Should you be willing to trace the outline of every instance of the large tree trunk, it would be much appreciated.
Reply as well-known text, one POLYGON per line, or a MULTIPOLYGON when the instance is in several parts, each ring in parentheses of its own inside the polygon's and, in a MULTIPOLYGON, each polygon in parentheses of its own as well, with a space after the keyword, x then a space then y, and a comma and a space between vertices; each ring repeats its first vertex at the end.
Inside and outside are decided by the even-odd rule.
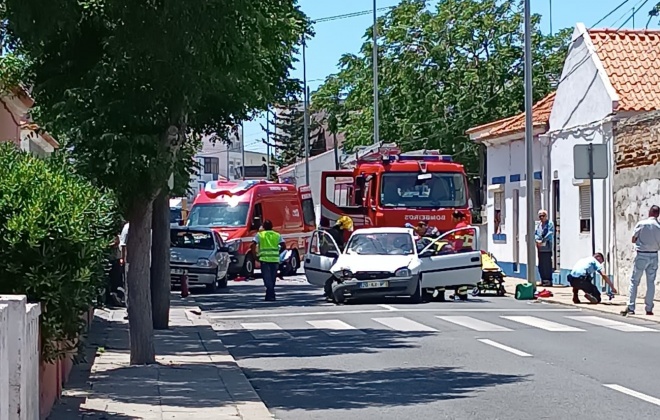
POLYGON ((169 205, 169 196, 168 191, 165 187, 154 201, 153 206, 152 228, 153 232, 151 250, 152 254, 151 277, 151 291, 153 322, 154 329, 159 330, 168 329, 169 323, 170 297, 171 286, 170 271, 170 228, 169 205))
POLYGON ((127 300, 130 336, 130 364, 150 364, 155 363, 155 354, 150 287, 150 252, 152 213, 153 201, 145 200, 135 200, 128 213, 129 231, 127 245, 127 300))

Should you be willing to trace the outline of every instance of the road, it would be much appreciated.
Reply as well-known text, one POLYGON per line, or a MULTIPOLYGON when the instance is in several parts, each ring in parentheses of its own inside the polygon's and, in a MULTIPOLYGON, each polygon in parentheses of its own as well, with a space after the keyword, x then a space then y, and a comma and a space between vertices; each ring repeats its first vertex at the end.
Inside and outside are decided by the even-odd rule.
POLYGON ((414 418, 427 419, 471 419, 488 420, 660 418, 660 382, 657 378, 660 325, 640 319, 617 318, 593 311, 542 303, 516 301, 509 297, 484 297, 465 302, 435 302, 417 305, 395 300, 335 306, 324 301, 319 290, 307 284, 301 275, 278 283, 278 302, 264 302, 260 280, 239 283, 231 282, 229 288, 216 295, 197 295, 195 299, 272 413, 280 420, 373 420, 414 418))

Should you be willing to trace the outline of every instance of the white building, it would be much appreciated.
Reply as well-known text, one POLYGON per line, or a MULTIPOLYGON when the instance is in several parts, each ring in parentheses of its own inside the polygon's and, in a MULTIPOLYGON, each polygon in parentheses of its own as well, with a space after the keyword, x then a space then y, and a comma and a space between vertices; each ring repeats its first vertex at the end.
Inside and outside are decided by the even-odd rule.
MULTIPOLYGON (((197 193, 203 189, 206 182, 221 179, 238 180, 242 179, 243 164, 245 167, 245 174, 247 179, 266 179, 267 153, 247 151, 243 154, 241 150, 242 144, 240 132, 237 132, 231 145, 220 141, 213 141, 214 136, 208 136, 203 139, 202 148, 195 158, 199 166, 199 172, 191 178, 190 184, 192 192, 189 198, 193 198, 197 193), (245 162, 242 161, 245 156, 245 162)), ((275 173, 276 169, 271 165, 271 173, 275 173)))
MULTIPOLYGON (((496 256, 498 263, 509 276, 525 278, 527 274, 526 232, 527 208, 525 165, 525 113, 467 130, 471 139, 486 146, 486 173, 488 182, 486 204, 486 219, 488 226, 487 250, 496 256)), ((534 138, 533 150, 534 156, 534 205, 535 213, 542 208, 548 207, 549 192, 543 185, 542 179, 548 179, 542 157, 547 148, 539 136, 546 132, 555 95, 551 94, 533 106, 534 138)))
MULTIPOLYGON (((619 139, 616 133, 619 124, 660 109, 660 31, 636 30, 587 30, 583 24, 577 23, 550 114, 546 133, 538 132, 539 144, 534 152, 535 178, 539 170, 541 203, 547 210, 557 229, 554 283, 566 284, 566 277, 577 260, 592 253, 592 232, 595 236, 596 250, 604 253, 608 263, 606 267, 620 291, 627 291, 633 249, 630 241, 632 225, 645 216, 648 209, 660 195, 656 192, 658 173, 647 170, 657 162, 649 157, 660 150, 651 136, 642 141, 630 143, 635 136, 629 128, 619 139), (594 181, 592 187, 588 181, 574 179, 574 145, 607 144, 608 179, 594 181), (591 187, 594 195, 593 227, 591 211, 591 187)), ((506 242, 492 234, 492 246, 503 245, 489 250, 499 258, 508 274, 524 278, 523 266, 517 273, 514 269, 516 246, 521 250, 519 261, 526 261, 522 255, 525 249, 524 202, 519 202, 519 240, 509 240, 508 235, 513 235, 515 224, 506 212, 515 211, 515 183, 500 181, 515 179, 515 175, 524 173, 524 156, 522 146, 517 146, 503 135, 500 141, 509 144, 511 156, 508 166, 497 140, 490 139, 486 144, 488 132, 496 131, 506 120, 469 130, 471 137, 478 141, 481 136, 488 149, 488 193, 487 201, 489 224, 493 224, 494 210, 501 206, 505 215, 503 232, 506 236, 506 242), (503 196, 506 204, 500 204, 503 196)), ((524 188, 518 188, 519 192, 524 194, 524 188)))

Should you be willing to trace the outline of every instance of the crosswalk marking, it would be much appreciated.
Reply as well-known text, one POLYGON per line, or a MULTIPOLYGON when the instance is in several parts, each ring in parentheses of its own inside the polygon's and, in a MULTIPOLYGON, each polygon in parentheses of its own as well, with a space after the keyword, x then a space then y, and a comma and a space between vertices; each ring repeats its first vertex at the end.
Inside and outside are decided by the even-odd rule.
POLYGON ((284 331, 283 331, 281 327, 274 323, 268 322, 262 323, 242 323, 241 326, 245 329, 249 331, 252 336, 256 339, 275 339, 292 338, 291 335, 284 331))
POLYGON ((500 316, 504 319, 538 328, 548 331, 555 332, 583 332, 584 330, 574 327, 550 321, 535 317, 529 316, 500 316))
POLYGON ((363 335, 364 333, 356 328, 340 320, 316 320, 312 321, 308 321, 306 322, 315 328, 323 330, 330 335, 363 335))
POLYGON ((408 319, 403 317, 389 317, 385 318, 372 318, 372 320, 388 327, 394 330, 402 332, 436 332, 437 330, 428 326, 419 323, 408 319))
POLYGON ((594 316, 572 316, 567 318, 586 323, 593 325, 600 326, 616 330, 623 332, 658 332, 658 330, 642 326, 630 324, 605 318, 594 316))
POLYGON ((512 331, 511 329, 484 321, 474 318, 466 316, 436 316, 436 318, 458 325, 477 331, 484 332, 497 332, 512 331))

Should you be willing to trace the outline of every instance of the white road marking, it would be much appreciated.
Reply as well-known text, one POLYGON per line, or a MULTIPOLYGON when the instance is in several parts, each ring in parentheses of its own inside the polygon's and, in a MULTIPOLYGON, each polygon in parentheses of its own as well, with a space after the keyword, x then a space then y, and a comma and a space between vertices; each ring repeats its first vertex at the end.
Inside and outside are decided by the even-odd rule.
POLYGON ((586 323, 611 329, 616 330, 623 332, 658 332, 658 330, 642 326, 630 324, 622 322, 599 317, 595 316, 570 316, 565 318, 567 318, 586 323))
POLYGON ((433 328, 427 326, 403 317, 389 317, 387 318, 372 318, 372 320, 388 327, 394 330, 402 332, 436 332, 437 330, 433 328))
POLYGON ((529 316, 501 316, 501 318, 516 322, 538 328, 548 331, 555 332, 583 332, 584 330, 574 327, 535 317, 529 316))
POLYGON ((658 406, 660 406, 660 399, 638 392, 624 387, 619 385, 613 384, 604 384, 602 385, 608 388, 625 394, 631 396, 658 406))
POLYGON ((381 307, 388 310, 389 311, 398 311, 399 309, 394 307, 390 305, 384 304, 380 304, 382 305, 378 305, 381 307))
POLYGON ((484 332, 493 332, 512 331, 511 329, 467 316, 436 316, 436 318, 458 325, 477 331, 484 332))
POLYGON ((323 330, 330 335, 363 335, 363 332, 348 324, 340 320, 315 320, 311 321, 306 322, 315 328, 323 330))
POLYGON ((511 347, 502 344, 488 339, 479 339, 477 340, 483 343, 500 349, 511 353, 522 357, 532 357, 532 355, 511 347))
MULTIPOLYGON (((262 318, 273 316, 278 317, 313 316, 321 315, 358 314, 387 313, 392 312, 391 310, 379 309, 373 310, 324 311, 306 312, 300 312, 284 313, 270 312, 255 314, 230 315, 227 313, 220 313, 214 314, 213 310, 207 310, 207 317, 218 320, 262 318)), ((464 308, 448 309, 406 309, 396 308, 400 312, 448 313, 480 312, 519 313, 519 312, 530 313, 553 312, 582 312, 582 309, 507 309, 485 308, 468 309, 464 308)))
POLYGON ((262 323, 242 323, 241 326, 245 329, 249 331, 252 336, 256 339, 271 339, 292 338, 292 336, 286 332, 281 329, 277 324, 268 322, 262 323))

